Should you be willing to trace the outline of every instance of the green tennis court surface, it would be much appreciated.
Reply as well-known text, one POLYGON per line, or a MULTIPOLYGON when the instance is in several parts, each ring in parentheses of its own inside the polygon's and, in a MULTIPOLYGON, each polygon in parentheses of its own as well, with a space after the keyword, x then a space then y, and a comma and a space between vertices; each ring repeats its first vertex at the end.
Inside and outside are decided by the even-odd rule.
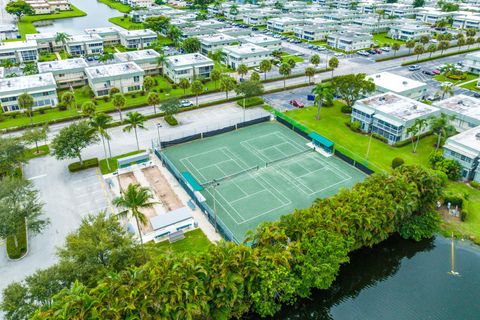
POLYGON ((310 206, 315 199, 332 196, 341 188, 348 188, 365 178, 365 174, 335 157, 326 158, 305 145, 310 142, 277 122, 270 122, 256 125, 212 137, 163 149, 164 154, 180 172, 188 171, 205 188, 201 192, 210 208, 214 208, 214 195, 216 199, 217 221, 240 241, 244 239, 245 233, 264 221, 276 220, 282 215, 290 213, 295 209, 310 206))

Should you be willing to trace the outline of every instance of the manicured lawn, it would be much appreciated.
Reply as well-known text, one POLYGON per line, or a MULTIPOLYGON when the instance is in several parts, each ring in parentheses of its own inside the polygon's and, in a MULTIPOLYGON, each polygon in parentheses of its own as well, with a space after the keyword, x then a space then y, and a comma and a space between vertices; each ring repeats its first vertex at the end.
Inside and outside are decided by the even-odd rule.
POLYGON ((107 159, 104 159, 100 160, 99 164, 100 170, 103 175, 114 172, 118 169, 118 164, 117 159, 122 158, 140 153, 145 152, 145 150, 137 150, 139 151, 135 151, 128 153, 116 156, 109 159, 108 158, 108 162, 110 165, 110 170, 108 170, 107 161, 107 159))
POLYGON ((284 52, 283 54, 282 52, 282 63, 286 63, 288 60, 293 59, 296 63, 303 62, 304 60, 304 58, 294 55, 288 54, 284 52))
POLYGON ((444 221, 442 225, 443 233, 449 236, 453 231, 457 236, 466 237, 473 236, 473 240, 478 244, 480 244, 480 191, 460 182, 450 182, 446 191, 463 195, 467 194, 468 199, 466 204, 464 206, 468 212, 467 218, 464 222, 458 221, 444 221))
MULTIPOLYGON (((64 111, 59 111, 55 108, 47 111, 43 114, 36 113, 33 117, 33 123, 42 123, 51 121, 57 119, 68 118, 79 114, 77 111, 72 109, 64 111)), ((4 129, 7 128, 20 126, 27 125, 31 122, 28 116, 21 114, 19 114, 16 118, 6 117, 5 120, 0 122, 0 129, 4 129)))
POLYGON ((144 24, 142 23, 138 23, 132 22, 130 17, 125 18, 122 16, 118 16, 120 17, 115 17, 108 19, 111 23, 115 24, 125 29, 129 30, 133 30, 144 29, 144 24))
POLYGON ((41 53, 39 57, 39 62, 52 61, 56 60, 57 58, 55 54, 53 53, 43 52, 45 53, 41 53))
POLYGON ((131 11, 131 7, 122 3, 118 1, 108 0, 96 0, 98 1, 105 4, 110 7, 119 11, 123 13, 128 13, 131 11))
POLYGON ((48 145, 39 145, 38 149, 38 153, 37 154, 37 150, 35 147, 31 149, 30 149, 26 152, 26 156, 27 160, 38 157, 43 156, 49 154, 50 150, 48 145))
MULTIPOLYGON (((463 88, 474 91, 479 91, 480 93, 480 88, 478 87, 477 86, 478 81, 473 81, 471 82, 463 85, 459 85, 463 88)), ((480 79, 479 80, 480 82, 480 79)))
MULTIPOLYGON (((287 115, 296 120, 310 129, 317 132, 326 137, 334 142, 336 147, 343 152, 349 152, 355 154, 362 163, 366 163, 365 158, 370 138, 369 136, 351 131, 344 123, 350 121, 350 115, 341 113, 340 108, 341 104, 337 101, 334 107, 326 108, 321 108, 321 119, 317 121, 315 117, 317 111, 315 107, 309 107, 286 112, 287 115)), ((412 153, 410 144, 402 147, 393 147, 373 138, 371 142, 368 165, 375 169, 379 168, 386 171, 390 170, 392 159, 396 157, 400 157, 404 159, 406 164, 420 164, 426 166, 428 165, 428 157, 434 149, 435 136, 430 136, 422 139, 419 144, 417 153, 412 153)))
POLYGON ((155 246, 163 251, 178 253, 187 253, 191 254, 204 251, 211 245, 212 245, 208 239, 204 234, 201 229, 197 229, 185 233, 185 239, 172 243, 167 240, 155 244, 155 246))
POLYGON ((373 39, 374 43, 380 46, 387 44, 391 45, 395 43, 404 44, 405 42, 406 41, 399 40, 395 40, 388 37, 387 38, 387 33, 380 33, 376 34, 373 34, 373 39))
MULTIPOLYGON (((444 73, 443 73, 439 75, 435 75, 433 78, 438 81, 441 82, 450 82, 456 85, 459 84, 473 80, 478 78, 478 75, 475 75, 470 73, 466 73, 466 79, 460 80, 456 80, 446 77, 444 73)), ((477 82, 473 82, 474 85, 477 82)))

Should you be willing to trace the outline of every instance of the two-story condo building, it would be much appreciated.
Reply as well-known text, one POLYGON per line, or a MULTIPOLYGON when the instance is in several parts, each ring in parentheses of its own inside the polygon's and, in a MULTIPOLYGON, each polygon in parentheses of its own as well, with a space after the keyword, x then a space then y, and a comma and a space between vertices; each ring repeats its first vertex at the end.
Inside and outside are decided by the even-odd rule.
POLYGON ((470 53, 465 56, 464 65, 465 63, 465 70, 471 73, 477 74, 480 75, 480 52, 473 52, 475 53, 470 53))
POLYGON ((462 169, 461 175, 464 180, 473 180, 480 183, 480 166, 478 165, 480 158, 480 126, 478 126, 448 138, 445 143, 443 156, 446 158, 456 160, 461 165, 462 169))
POLYGON ((462 29, 476 29, 476 30, 480 29, 480 14, 469 14, 467 15, 462 15, 454 17, 452 27, 462 29))
POLYGON ((219 51, 225 46, 232 45, 240 41, 233 37, 225 34, 217 33, 217 34, 205 36, 202 36, 198 38, 201 44, 200 52, 205 55, 219 51))
POLYGON ((273 50, 272 51, 281 49, 281 45, 282 41, 281 40, 267 35, 257 34, 253 34, 251 35, 237 38, 241 41, 241 42, 254 44, 268 49, 273 50))
POLYGON ((93 35, 91 34, 96 34, 100 36, 103 40, 104 46, 113 46, 119 44, 120 44, 120 40, 119 29, 115 27, 104 27, 100 28, 89 28, 84 30, 86 34, 93 35))
POLYGON ((54 77, 51 73, 44 73, 46 74, 41 74, 0 79, 0 102, 3 112, 19 111, 18 98, 21 94, 26 93, 30 94, 33 98, 34 102, 33 108, 49 106, 56 106, 58 102, 58 98, 56 90, 56 85, 54 77))
POLYGON ((433 105, 441 110, 441 112, 455 117, 451 122, 455 127, 458 132, 462 132, 468 130, 472 128, 480 125, 480 99, 479 99, 462 94, 460 94, 448 98, 443 100, 437 101, 433 105))
POLYGON ((0 40, 16 39, 16 38, 20 37, 20 35, 18 31, 18 27, 14 24, 0 24, 0 40))
POLYGON ((272 50, 251 43, 242 44, 233 46, 227 46, 223 48, 222 53, 222 62, 229 67, 233 69, 237 69, 239 65, 244 64, 248 67, 258 66, 262 60, 268 59, 272 59, 272 50))
POLYGON ((167 57, 164 66, 164 72, 174 83, 178 83, 180 79, 185 78, 191 81, 195 79, 200 79, 209 78, 210 74, 214 67, 214 63, 213 60, 201 54, 197 53, 190 53, 192 54, 187 54, 171 56, 167 57))
POLYGON ((0 61, 8 60, 14 63, 22 63, 36 61, 38 60, 38 54, 37 45, 36 41, 14 41, 10 42, 0 42, 0 61))
POLYGON ((369 48, 373 45, 373 36, 368 33, 351 32, 345 31, 333 33, 327 36, 327 44, 331 47, 349 52, 350 51, 354 51, 369 48))
POLYGON ((37 63, 39 73, 49 73, 53 74, 55 80, 58 88, 66 88, 82 86, 87 83, 87 79, 85 73, 85 69, 88 65, 83 58, 74 58, 70 59, 58 60, 53 61, 41 62, 37 63))
POLYGON ((274 32, 281 33, 293 32, 293 27, 305 24, 304 20, 288 17, 277 17, 275 18, 269 19, 267 23, 267 29, 274 32))
POLYGON ((125 47, 129 49, 143 49, 149 46, 158 39, 157 33, 149 29, 135 30, 127 30, 121 29, 119 32, 120 39, 120 43, 125 47))
POLYGON ((146 50, 141 50, 125 52, 117 53, 114 54, 115 59, 119 62, 129 62, 133 61, 144 71, 146 75, 158 74, 162 67, 158 62, 160 55, 158 52, 152 49, 144 49, 146 50))
POLYGON ((388 32, 388 37, 395 39, 406 41, 413 40, 419 40, 422 36, 426 36, 431 37, 431 30, 428 26, 413 24, 403 24, 396 26, 392 26, 388 32))
POLYGON ((38 51, 41 52, 56 52, 60 51, 65 47, 64 43, 60 42, 61 41, 56 42, 56 33, 38 33, 34 34, 26 34, 26 40, 29 41, 36 41, 37 43, 38 51))
MULTIPOLYGON (((351 122, 360 121, 360 127, 362 131, 375 133, 385 138, 390 145, 410 138, 407 129, 413 125, 416 119, 426 119, 439 114, 438 108, 417 101, 391 92, 373 96, 363 99, 357 101, 352 108, 351 122)), ((426 126, 420 134, 427 132, 430 126, 426 126)))
POLYGON ((141 90, 143 84, 143 80, 145 72, 134 62, 125 62, 116 64, 102 65, 86 68, 85 71, 88 81, 88 83, 96 96, 104 96, 108 95, 111 88, 114 87, 118 88, 123 93, 141 90))
POLYGON ((66 43, 66 49, 69 54, 73 56, 86 55, 94 54, 98 54, 103 52, 103 39, 99 35, 95 34, 86 34, 82 35, 76 35, 70 36, 66 43))
POLYGON ((412 99, 419 100, 423 100, 427 94, 428 87, 426 83, 392 73, 388 72, 380 72, 382 73, 373 74, 368 76, 367 79, 371 79, 375 84, 377 92, 382 93, 392 92, 412 99))

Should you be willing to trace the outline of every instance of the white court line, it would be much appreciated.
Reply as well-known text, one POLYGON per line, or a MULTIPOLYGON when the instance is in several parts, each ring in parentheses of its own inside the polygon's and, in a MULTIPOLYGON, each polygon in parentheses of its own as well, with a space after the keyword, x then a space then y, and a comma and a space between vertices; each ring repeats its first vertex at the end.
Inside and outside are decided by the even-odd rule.
POLYGON ((35 176, 28 179, 29 180, 34 180, 45 177, 48 175, 46 174, 42 174, 35 176))

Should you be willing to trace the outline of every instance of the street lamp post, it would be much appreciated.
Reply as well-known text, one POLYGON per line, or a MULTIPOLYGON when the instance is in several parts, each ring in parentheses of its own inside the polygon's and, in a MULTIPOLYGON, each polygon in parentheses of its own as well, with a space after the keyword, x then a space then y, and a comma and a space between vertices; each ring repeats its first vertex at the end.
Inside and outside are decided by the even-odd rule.
POLYGON ((217 218, 216 201, 216 189, 218 185, 219 187, 219 183, 215 181, 212 182, 214 182, 213 187, 213 202, 214 220, 214 227, 216 232, 218 232, 217 222, 217 218))
POLYGON ((162 147, 161 144, 160 132, 159 128, 160 128, 163 126, 159 123, 157 123, 156 126, 157 131, 157 135, 159 150, 160 151, 162 147))

